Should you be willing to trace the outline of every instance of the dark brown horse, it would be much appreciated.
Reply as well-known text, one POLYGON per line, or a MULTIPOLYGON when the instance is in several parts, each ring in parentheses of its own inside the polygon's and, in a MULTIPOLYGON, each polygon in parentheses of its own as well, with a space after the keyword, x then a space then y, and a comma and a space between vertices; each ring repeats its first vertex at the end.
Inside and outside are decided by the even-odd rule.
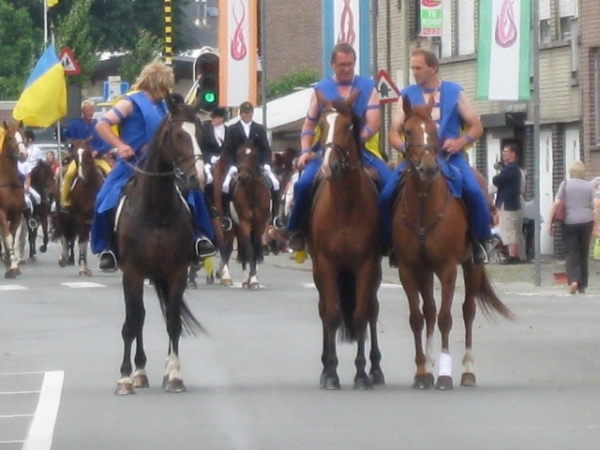
MULTIPOLYGON (((67 212, 58 208, 57 234, 61 236, 62 246, 62 252, 59 262, 60 268, 68 265, 69 250, 77 239, 78 244, 78 251, 79 275, 91 276, 92 274, 87 262, 87 250, 94 213, 94 209, 96 197, 104 181, 104 175, 96 165, 90 145, 90 139, 85 140, 76 140, 72 142, 77 166, 77 175, 70 195, 71 205, 67 212)), ((58 201, 61 196, 57 196, 58 201)))
POLYGON ((462 265, 465 287, 465 297, 462 310, 465 326, 465 354, 463 359, 464 371, 461 381, 462 386, 474 386, 476 382, 472 349, 472 331, 476 310, 476 298, 484 313, 497 313, 510 319, 512 313, 498 298, 489 280, 483 265, 473 265, 471 257, 472 250, 467 237, 467 216, 464 201, 453 197, 445 178, 441 173, 436 125, 431 118, 432 105, 411 107, 410 102, 405 97, 403 106, 406 119, 403 128, 406 144, 407 171, 403 179, 403 186, 394 206, 392 230, 393 248, 398 260, 400 280, 407 295, 410 309, 410 324, 414 335, 417 367, 413 388, 428 389, 434 386, 433 332, 437 321, 441 335, 441 354, 439 359, 436 389, 452 389, 452 361, 449 348, 449 336, 452 325, 451 311, 457 274, 457 265, 462 265), (441 282, 441 305, 438 313, 434 296, 434 273, 441 282), (422 337, 424 324, 426 328, 426 352, 423 351, 422 337), (419 293, 424 301, 421 311, 419 293))
POLYGON ((233 223, 233 235, 228 232, 224 233, 224 245, 220 245, 221 261, 221 266, 218 272, 221 279, 221 283, 227 285, 232 283, 230 277, 228 265, 233 248, 233 237, 237 238, 238 248, 238 261, 242 264, 243 274, 242 288, 259 289, 260 285, 257 278, 257 264, 263 260, 262 240, 270 215, 270 191, 261 169, 259 155, 257 146, 252 141, 247 141, 239 146, 236 153, 236 165, 238 169, 238 178, 231 197, 230 212, 233 223))
POLYGON ((48 226, 51 206, 55 198, 56 186, 56 181, 54 173, 48 163, 40 160, 31 171, 31 187, 37 191, 41 198, 40 204, 34 204, 34 209, 28 221, 29 260, 35 260, 36 250, 36 242, 39 225, 42 229, 42 244, 40 247, 40 252, 45 253, 47 250, 47 246, 49 241, 48 226))
POLYGON ((325 389, 341 389, 337 372, 336 335, 340 327, 343 341, 357 342, 356 371, 354 382, 355 389, 369 389, 374 384, 384 384, 384 377, 380 367, 381 354, 379 350, 376 330, 379 307, 377 293, 381 280, 381 225, 378 207, 378 193, 374 183, 361 162, 362 145, 360 139, 361 119, 353 113, 352 106, 360 92, 355 90, 347 100, 330 103, 317 94, 319 101, 324 108, 319 123, 321 130, 320 144, 323 151, 323 162, 321 168, 322 180, 315 197, 307 234, 308 249, 313 263, 313 278, 319 293, 319 311, 323 328, 323 339, 321 387, 325 389), (371 331, 370 378, 366 372, 365 343, 368 325, 371 331))
POLYGON ((180 376, 179 341, 183 329, 203 329, 184 301, 183 295, 186 287, 187 271, 193 260, 193 223, 189 208, 184 199, 187 190, 201 188, 204 183, 204 170, 199 144, 201 140, 201 125, 196 114, 198 110, 185 104, 181 96, 174 95, 167 98, 169 112, 160 125, 149 147, 142 169, 137 169, 135 177, 126 190, 126 196, 119 207, 120 213, 117 219, 117 246, 120 257, 119 265, 123 273, 123 288, 127 315, 121 332, 124 342, 124 355, 116 393, 120 395, 133 394, 135 387, 148 387, 148 381, 145 368, 147 360, 143 345, 143 329, 145 314, 143 298, 144 279, 150 279, 155 288, 166 323, 169 340, 167 362, 163 385, 167 392, 180 392, 186 389, 180 376), (136 369, 132 376, 131 349, 134 340, 137 340, 135 360, 136 369))
POLYGON ((25 206, 23 185, 18 175, 17 166, 17 160, 27 158, 27 151, 24 139, 24 134, 21 128, 21 124, 8 124, 4 121, 0 129, 0 235, 2 239, 3 257, 6 267, 5 278, 14 278, 20 274, 19 263, 21 257, 18 242, 21 231, 23 211, 25 206))

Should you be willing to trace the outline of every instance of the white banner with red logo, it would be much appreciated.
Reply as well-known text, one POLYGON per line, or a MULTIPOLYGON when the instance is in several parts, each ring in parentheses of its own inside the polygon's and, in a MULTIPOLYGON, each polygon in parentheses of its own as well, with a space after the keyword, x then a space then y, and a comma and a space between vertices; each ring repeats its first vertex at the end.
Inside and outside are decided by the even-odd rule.
POLYGON ((257 101, 257 42, 258 0, 219 0, 219 87, 220 106, 237 107, 244 101, 249 101, 255 106, 257 101))

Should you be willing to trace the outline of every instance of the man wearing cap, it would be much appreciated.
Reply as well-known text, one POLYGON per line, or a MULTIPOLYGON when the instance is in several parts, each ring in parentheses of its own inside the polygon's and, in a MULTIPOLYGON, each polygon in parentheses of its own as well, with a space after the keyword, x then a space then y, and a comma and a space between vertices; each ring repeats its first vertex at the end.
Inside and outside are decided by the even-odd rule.
POLYGON ((278 227, 277 218, 277 211, 279 211, 280 196, 279 191, 280 187, 279 182, 271 167, 271 151, 265 127, 257 123, 252 120, 254 108, 250 102, 246 101, 240 105, 240 120, 228 128, 225 146, 223 155, 227 169, 227 173, 223 186, 223 194, 229 194, 231 180, 238 170, 236 166, 236 154, 238 147, 248 139, 255 142, 258 146, 260 163, 265 173, 271 181, 272 185, 271 197, 272 199, 272 217, 273 225, 278 227))

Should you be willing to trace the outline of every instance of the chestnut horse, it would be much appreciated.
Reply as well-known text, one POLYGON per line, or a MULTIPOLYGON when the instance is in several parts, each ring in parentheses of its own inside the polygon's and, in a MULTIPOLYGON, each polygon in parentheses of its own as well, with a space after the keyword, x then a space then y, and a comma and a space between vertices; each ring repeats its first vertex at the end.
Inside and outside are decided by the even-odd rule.
POLYGON ((17 166, 17 159, 23 159, 28 156, 21 124, 8 124, 4 121, 0 129, 0 236, 2 237, 3 257, 6 267, 5 278, 15 278, 20 274, 19 263, 21 257, 18 240, 21 233, 23 211, 25 206, 23 185, 18 175, 17 166))
POLYGON ((169 338, 166 371, 163 381, 163 386, 167 392, 181 392, 186 390, 180 375, 179 342, 183 327, 189 331, 202 328, 184 300, 183 295, 186 287, 187 271, 194 257, 193 244, 194 225, 189 207, 184 199, 188 190, 201 188, 204 183, 204 169, 199 145, 202 131, 196 108, 185 104, 181 96, 174 94, 167 97, 168 113, 160 124, 146 153, 146 159, 141 169, 136 167, 135 177, 127 186, 124 198, 120 203, 116 219, 117 248, 119 255, 119 266, 123 273, 122 279, 125 302, 126 316, 122 331, 124 354, 116 393, 120 395, 133 394, 135 387, 148 387, 148 379, 145 370, 147 360, 143 344, 143 331, 145 312, 143 297, 145 279, 149 278, 155 288, 165 320, 169 338), (135 371, 132 376, 131 346, 136 339, 135 371))
POLYGON ((238 147, 236 154, 236 165, 238 169, 238 178, 231 197, 229 209, 233 225, 233 233, 225 231, 223 235, 224 242, 219 247, 221 258, 221 265, 217 273, 221 280, 221 284, 232 285, 228 264, 233 249, 233 239, 237 238, 238 248, 238 261, 242 264, 243 274, 242 288, 259 289, 260 285, 257 278, 257 264, 263 260, 262 237, 266 229, 270 216, 270 191, 261 169, 258 149, 255 143, 248 140, 238 147))
POLYGON ((321 389, 341 389, 337 372, 336 335, 339 328, 343 340, 357 342, 356 371, 354 382, 354 389, 369 389, 375 384, 384 384, 384 377, 380 367, 381 354, 379 350, 376 330, 379 308, 377 292, 381 282, 381 224, 378 206, 378 191, 372 179, 361 162, 362 148, 360 133, 362 126, 361 118, 353 113, 352 106, 360 91, 354 91, 346 101, 337 100, 332 103, 327 102, 317 90, 317 98, 324 109, 318 122, 321 129, 320 145, 323 150, 323 160, 320 173, 322 177, 314 199, 307 232, 308 249, 313 265, 313 278, 319 294, 319 313, 322 321, 323 337, 321 389), (370 378, 366 372, 365 344, 368 325, 371 331, 370 378))
POLYGON ((436 389, 453 389, 451 369, 452 363, 449 347, 449 336, 452 325, 451 311, 456 281, 458 264, 462 265, 465 287, 465 296, 462 310, 465 327, 465 354, 463 360, 464 370, 461 381, 462 386, 474 386, 476 381, 472 348, 472 331, 476 310, 475 298, 485 314, 496 313, 508 318, 512 317, 511 310, 497 297, 483 265, 474 265, 471 258, 472 250, 467 235, 468 224, 465 203, 453 196, 441 169, 441 164, 447 164, 440 154, 436 126, 431 117, 432 104, 412 107, 408 99, 404 98, 403 106, 406 118, 403 129, 406 145, 405 156, 408 164, 400 192, 394 204, 392 230, 393 247, 398 262, 400 279, 408 299, 410 311, 410 324, 414 335, 417 367, 413 387, 417 389, 428 389, 434 386, 433 332, 437 321, 441 335, 441 354, 439 360, 436 389), (441 305, 438 314, 434 297, 434 273, 441 282, 441 305), (426 328, 426 352, 423 351, 422 335, 424 324, 426 328), (421 312, 419 294, 424 301, 421 312))
POLYGON ((71 143, 74 150, 77 167, 77 176, 70 194, 71 205, 68 211, 63 211, 59 209, 57 225, 57 233, 61 236, 62 250, 59 262, 60 268, 68 265, 69 250, 74 244, 76 238, 78 242, 78 251, 79 275, 91 276, 92 272, 87 263, 87 252, 94 212, 96 197, 104 181, 104 173, 96 166, 90 144, 90 139, 85 140, 75 140, 71 143))

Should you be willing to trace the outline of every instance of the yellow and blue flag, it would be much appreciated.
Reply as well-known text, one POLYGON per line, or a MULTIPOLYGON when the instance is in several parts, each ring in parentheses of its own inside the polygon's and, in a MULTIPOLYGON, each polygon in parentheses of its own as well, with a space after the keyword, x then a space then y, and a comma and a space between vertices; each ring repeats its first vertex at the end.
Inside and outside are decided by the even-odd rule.
POLYGON ((47 7, 50 8, 51 8, 57 4, 58 4, 59 0, 47 0, 47 7))
POLYGON ((23 121, 24 125, 39 127, 47 127, 53 124, 66 115, 67 109, 67 91, 64 70, 57 56, 53 45, 51 43, 42 55, 35 66, 13 111, 14 120, 23 121))

